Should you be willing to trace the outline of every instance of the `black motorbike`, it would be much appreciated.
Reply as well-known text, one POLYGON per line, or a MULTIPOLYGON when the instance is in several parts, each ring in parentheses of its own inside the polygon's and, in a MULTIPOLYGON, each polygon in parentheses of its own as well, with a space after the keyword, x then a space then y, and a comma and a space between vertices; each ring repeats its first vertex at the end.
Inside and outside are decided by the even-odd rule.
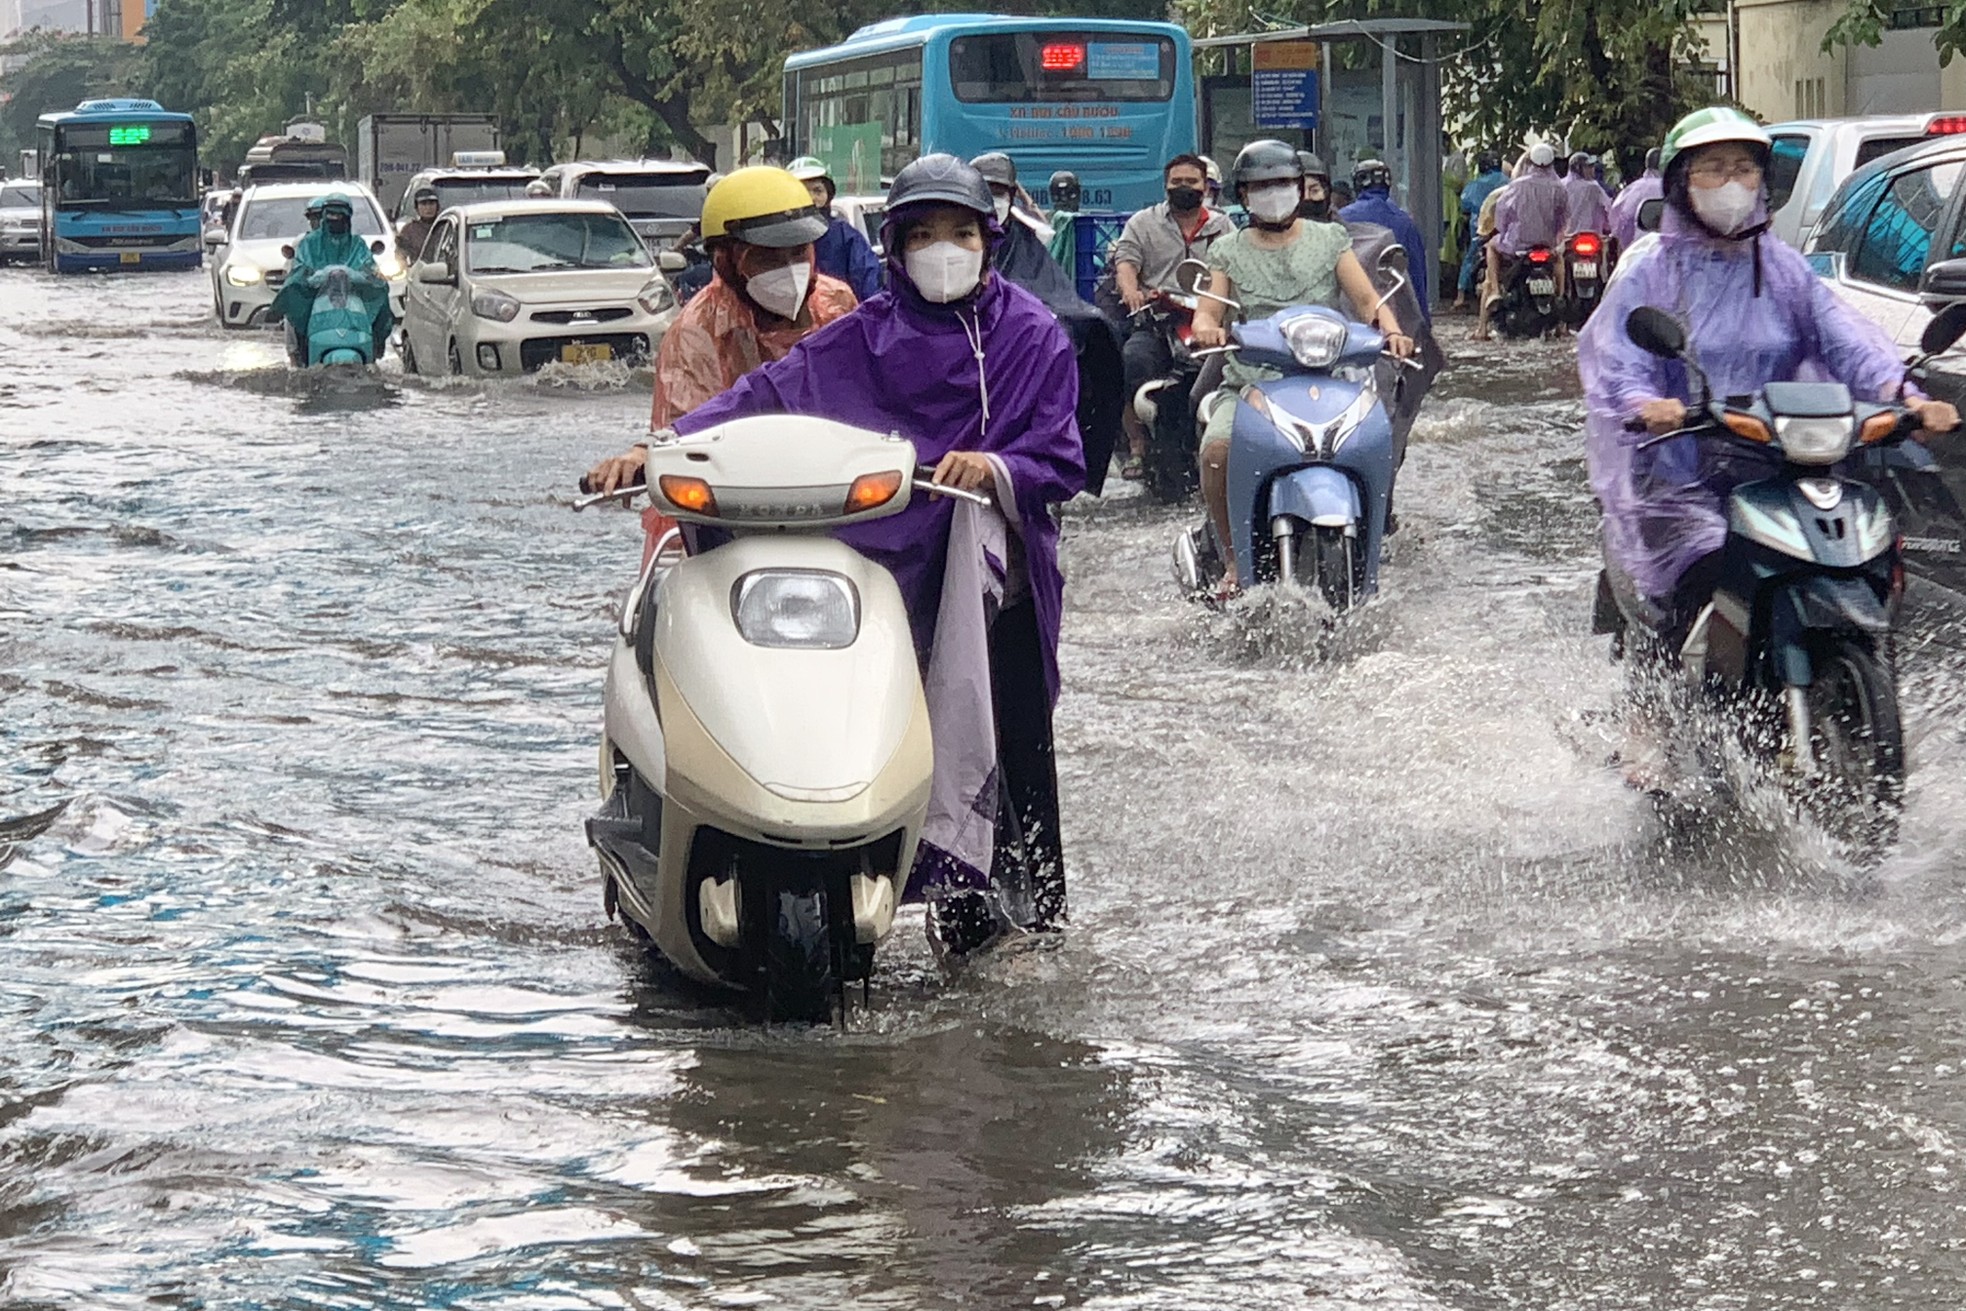
POLYGON ((1609 266, 1608 242, 1604 236, 1593 232, 1578 232, 1565 240, 1563 256, 1567 287, 1564 300, 1565 320, 1572 328, 1580 328, 1588 321, 1600 302, 1609 266))
MULTIPOLYGON (((1644 442, 1644 449, 1677 440, 1726 443, 1769 464, 1770 476, 1736 486, 1726 507, 1728 534, 1718 557, 1713 591, 1677 651, 1658 640, 1668 620, 1609 560, 1599 580, 1593 628, 1614 635, 1614 654, 1650 662, 1678 691, 1667 698, 1678 709, 1702 704, 1731 726, 1746 757, 1765 766, 1790 799, 1857 857, 1872 860, 1895 841, 1906 768, 1891 637, 1905 579, 1898 528, 1881 495, 1869 485, 1840 475, 1851 454, 1901 443, 1919 426, 1913 412, 1903 406, 1860 403, 1839 383, 1769 383, 1754 397, 1713 398, 1678 322, 1660 310, 1641 306, 1626 320, 1629 339, 1649 354, 1682 362, 1698 388, 1687 428, 1644 442)), ((1936 318, 1922 345, 1930 355, 1966 334, 1966 304, 1936 318)))
POLYGON ((1564 322, 1565 306, 1559 294, 1558 253, 1548 245, 1537 245, 1511 260, 1503 270, 1499 301, 1491 315, 1492 324, 1503 336, 1514 339, 1542 337, 1564 322))
POLYGON ((1177 290, 1153 292, 1147 304, 1131 315, 1138 322, 1144 319, 1161 338, 1172 362, 1167 374, 1142 384, 1128 401, 1149 434, 1144 459, 1144 487, 1153 498, 1166 505, 1188 501, 1199 487, 1197 459, 1199 435, 1192 393, 1204 366, 1193 345, 1193 320, 1200 301, 1194 290, 1209 273, 1202 262, 1189 259, 1176 268, 1177 290))

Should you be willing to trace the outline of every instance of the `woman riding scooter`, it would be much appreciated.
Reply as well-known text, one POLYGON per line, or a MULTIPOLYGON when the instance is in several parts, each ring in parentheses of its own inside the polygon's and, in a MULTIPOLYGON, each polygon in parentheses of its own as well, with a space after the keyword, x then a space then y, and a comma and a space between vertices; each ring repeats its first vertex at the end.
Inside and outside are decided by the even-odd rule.
MULTIPOLYGON (((321 226, 302 237, 296 244, 284 284, 273 302, 273 311, 285 318, 294 330, 296 362, 303 366, 308 362, 307 336, 314 303, 313 275, 341 265, 354 273, 379 277, 373 251, 364 237, 352 231, 353 203, 347 195, 336 191, 321 198, 321 226)), ((373 360, 381 360, 395 322, 386 293, 372 297, 373 360)))
MULTIPOLYGON (((1404 333, 1392 308, 1381 304, 1369 276, 1352 253, 1350 236, 1343 225, 1305 222, 1298 214, 1304 199, 1304 170, 1296 150, 1280 141, 1260 140, 1243 147, 1230 171, 1236 198, 1251 213, 1251 227, 1216 240, 1207 255, 1212 280, 1195 316, 1193 339, 1198 348, 1226 345, 1229 302, 1239 302, 1244 321, 1259 319, 1291 305, 1333 305, 1341 289, 1360 315, 1372 319, 1386 334, 1387 348, 1402 359, 1413 354, 1414 341, 1404 333)), ((1210 414, 1200 450, 1201 484, 1208 515, 1223 552, 1231 540, 1227 499, 1227 463, 1235 406, 1216 402, 1210 414)), ((1232 390, 1276 373, 1230 359, 1224 370, 1225 385, 1232 390)), ((1230 570, 1222 587, 1225 594, 1235 589, 1235 571, 1230 570)))
MULTIPOLYGON (((682 435, 749 415, 802 413, 908 437, 941 485, 993 493, 1010 527, 1003 608, 989 631, 989 660, 1002 782, 1034 876, 1039 922, 1055 921, 1064 911, 1064 888, 1050 716, 1059 686, 1056 655, 1064 591, 1051 508, 1082 490, 1086 475, 1076 422, 1077 374, 1072 344, 1044 303, 989 268, 989 251, 1002 237, 988 186, 978 171, 953 156, 936 154, 911 162, 893 180, 883 230, 888 289, 673 424, 682 435)), ((889 518, 839 529, 839 537, 891 571, 907 603, 918 653, 926 669, 935 637, 954 510, 951 500, 930 496, 889 518)), ((925 844, 910 882, 909 896, 930 901, 932 933, 952 953, 974 950, 1002 931, 1001 915, 986 891, 993 872, 964 866, 925 844)), ((647 457, 641 448, 597 465, 587 477, 592 490, 606 492, 639 478, 647 457)))

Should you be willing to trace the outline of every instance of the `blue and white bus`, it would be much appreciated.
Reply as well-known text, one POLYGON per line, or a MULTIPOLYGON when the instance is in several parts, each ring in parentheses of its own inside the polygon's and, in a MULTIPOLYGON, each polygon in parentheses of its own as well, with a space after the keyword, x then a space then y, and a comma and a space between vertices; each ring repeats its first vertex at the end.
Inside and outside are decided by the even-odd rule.
POLYGON ((842 195, 878 193, 898 169, 923 153, 945 152, 968 158, 994 149, 1013 156, 1027 188, 1041 197, 1051 172, 1066 168, 1080 176, 1086 210, 1132 210, 1164 199, 1161 168, 1169 156, 1195 150, 1197 134, 1190 39, 1183 27, 1164 23, 960 15, 931 15, 889 20, 862 28, 840 45, 789 56, 784 71, 784 129, 791 155, 817 155, 829 164, 842 195))
POLYGON ((43 115, 38 121, 43 207, 41 236, 44 266, 58 272, 110 269, 192 268, 202 264, 196 130, 190 114, 168 112, 150 100, 112 99, 85 101, 73 111, 43 115))

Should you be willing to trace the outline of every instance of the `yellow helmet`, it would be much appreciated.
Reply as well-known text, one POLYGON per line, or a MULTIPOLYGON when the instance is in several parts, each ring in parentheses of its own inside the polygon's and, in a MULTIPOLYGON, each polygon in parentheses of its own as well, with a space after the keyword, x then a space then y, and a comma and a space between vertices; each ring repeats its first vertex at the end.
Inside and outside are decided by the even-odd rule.
POLYGON ((828 225, 813 204, 806 186, 785 169, 769 166, 752 166, 738 169, 714 184, 706 195, 701 217, 701 236, 706 240, 727 237, 758 246, 786 248, 810 244, 826 233, 828 225))

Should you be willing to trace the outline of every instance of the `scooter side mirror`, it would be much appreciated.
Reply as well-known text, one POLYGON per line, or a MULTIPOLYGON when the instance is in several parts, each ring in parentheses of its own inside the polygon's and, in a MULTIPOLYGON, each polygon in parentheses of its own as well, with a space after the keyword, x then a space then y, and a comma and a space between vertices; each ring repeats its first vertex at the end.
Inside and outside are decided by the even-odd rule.
POLYGON ((1174 272, 1177 287, 1183 294, 1192 294, 1198 286, 1202 286, 1209 280, 1210 272, 1206 263, 1198 259, 1188 258, 1178 263, 1174 272))
POLYGON ((1637 219, 1637 225, 1640 230, 1646 232, 1657 232, 1660 228, 1664 207, 1663 198, 1653 198, 1643 202, 1639 208, 1637 219))
POLYGON ((1626 334, 1633 343, 1649 354, 1666 359, 1680 359, 1684 354, 1686 343, 1684 330, 1678 322, 1665 312, 1650 306, 1641 306, 1631 312, 1626 321, 1626 334))
POLYGON ((381 240, 377 239, 369 243, 372 254, 377 255, 382 255, 386 249, 385 245, 381 240))
POLYGON ((1939 354, 1951 348, 1962 336, 1966 336, 1966 301, 1952 303, 1931 320, 1921 336, 1920 349, 1927 356, 1939 354))
POLYGON ((284 259, 290 260, 294 258, 295 252, 294 246, 290 244, 285 244, 280 248, 280 252, 284 259))

